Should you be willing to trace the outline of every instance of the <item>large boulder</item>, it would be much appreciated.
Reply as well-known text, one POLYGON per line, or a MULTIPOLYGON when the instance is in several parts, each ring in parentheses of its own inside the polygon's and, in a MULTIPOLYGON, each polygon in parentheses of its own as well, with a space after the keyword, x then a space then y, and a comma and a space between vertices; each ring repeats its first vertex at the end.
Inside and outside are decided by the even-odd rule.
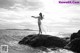
POLYGON ((20 41, 19 40, 19 44, 23 45, 27 45, 33 48, 39 48, 43 47, 44 49, 47 48, 53 48, 51 49, 58 48, 64 48, 64 46, 68 43, 66 41, 61 38, 55 36, 40 34, 42 35, 36 34, 38 35, 29 35, 25 37, 20 41))

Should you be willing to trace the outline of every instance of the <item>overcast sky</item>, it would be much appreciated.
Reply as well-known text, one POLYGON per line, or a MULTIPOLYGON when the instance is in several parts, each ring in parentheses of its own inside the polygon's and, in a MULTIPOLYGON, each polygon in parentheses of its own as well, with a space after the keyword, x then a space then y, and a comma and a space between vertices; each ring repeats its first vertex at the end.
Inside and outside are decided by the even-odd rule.
POLYGON ((12 28, 23 29, 29 28, 34 29, 38 29, 37 26, 37 19, 32 18, 31 16, 38 16, 39 12, 42 12, 44 15, 44 20, 42 20, 42 25, 43 31, 52 32, 75 32, 79 30, 80 28, 80 4, 61 4, 57 1, 61 1, 59 0, 0 0, 0 29, 5 29, 9 28, 12 29, 12 28))

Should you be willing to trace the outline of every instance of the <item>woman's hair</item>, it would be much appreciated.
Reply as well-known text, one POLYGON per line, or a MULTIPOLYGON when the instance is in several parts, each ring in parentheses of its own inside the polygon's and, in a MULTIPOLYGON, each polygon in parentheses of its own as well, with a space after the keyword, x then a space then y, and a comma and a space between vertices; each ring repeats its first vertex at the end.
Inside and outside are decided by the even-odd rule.
POLYGON ((39 14, 41 18, 42 21, 43 17, 42 13, 39 13, 39 14))

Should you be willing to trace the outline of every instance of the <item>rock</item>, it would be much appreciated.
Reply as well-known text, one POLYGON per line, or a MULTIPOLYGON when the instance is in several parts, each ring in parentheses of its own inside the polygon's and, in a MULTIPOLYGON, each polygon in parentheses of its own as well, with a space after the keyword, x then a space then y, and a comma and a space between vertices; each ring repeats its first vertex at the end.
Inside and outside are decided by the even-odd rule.
POLYGON ((77 39, 72 40, 65 48, 74 52, 79 53, 80 53, 80 38, 75 38, 77 39))
POLYGON ((72 35, 71 33, 70 41, 72 41, 74 39, 80 37, 76 34, 78 33, 73 33, 72 35))
POLYGON ((71 34, 70 41, 71 41, 76 38, 80 38, 80 30, 76 33, 71 34))
MULTIPOLYGON (((46 48, 64 48, 64 46, 68 43, 66 41, 58 37, 54 36, 41 34, 42 35, 36 34, 38 35, 29 35, 25 37, 20 41, 19 40, 19 44, 23 45, 27 45, 33 48, 43 48, 46 50, 46 48)), ((44 49, 42 49, 42 50, 43 50, 44 49)))

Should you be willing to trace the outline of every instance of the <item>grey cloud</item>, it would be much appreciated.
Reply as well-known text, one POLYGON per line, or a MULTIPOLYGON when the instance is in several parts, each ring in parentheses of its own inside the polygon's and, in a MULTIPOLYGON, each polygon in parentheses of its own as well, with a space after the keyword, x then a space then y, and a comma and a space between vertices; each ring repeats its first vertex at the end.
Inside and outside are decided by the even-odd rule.
POLYGON ((14 5, 14 2, 11 0, 0 0, 0 8, 9 8, 9 7, 14 5))
POLYGON ((20 4, 20 5, 25 7, 23 8, 29 8, 29 10, 34 10, 42 7, 42 5, 40 1, 41 0, 0 0, 0 8, 3 8, 10 9, 10 7, 12 7, 16 4, 20 4))
POLYGON ((41 1, 39 0, 21 0, 19 1, 17 0, 17 4, 20 4, 25 8, 29 10, 35 10, 41 8, 43 7, 41 6, 43 6, 41 1))
POLYGON ((42 3, 37 0, 36 0, 31 1, 33 0, 29 1, 27 5, 30 5, 31 7, 32 8, 28 8, 32 10, 39 8, 43 7, 42 6, 42 3))

